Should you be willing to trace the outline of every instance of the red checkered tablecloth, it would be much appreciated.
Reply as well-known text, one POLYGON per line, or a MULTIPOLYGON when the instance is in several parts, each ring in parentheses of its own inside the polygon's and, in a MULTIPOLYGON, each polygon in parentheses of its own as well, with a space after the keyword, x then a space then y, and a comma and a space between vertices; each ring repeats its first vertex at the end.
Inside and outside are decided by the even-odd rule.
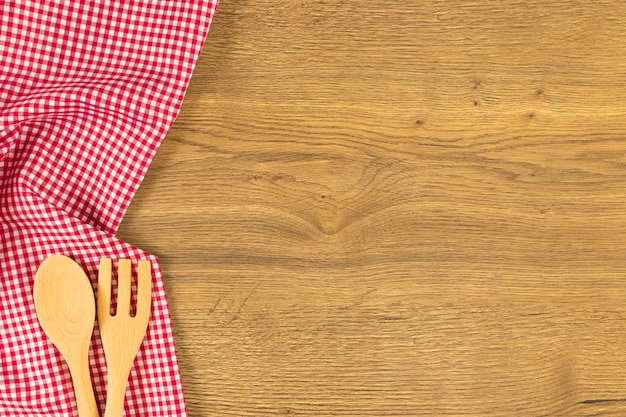
MULTIPOLYGON (((154 256, 115 238, 116 230, 154 155, 177 114, 216 7, 218 0, 56 0, 50 1, 0 0, 0 412, 0 416, 77 416, 71 380, 66 363, 39 327, 33 303, 32 288, 36 269, 47 256, 59 252, 79 262, 96 287, 98 262, 103 257, 153 260, 153 301, 150 325, 130 376, 125 405, 125 416, 186 416, 185 406, 161 272, 154 256)), ((97 402, 102 415, 106 396, 106 362, 96 326, 89 357, 97 402)))

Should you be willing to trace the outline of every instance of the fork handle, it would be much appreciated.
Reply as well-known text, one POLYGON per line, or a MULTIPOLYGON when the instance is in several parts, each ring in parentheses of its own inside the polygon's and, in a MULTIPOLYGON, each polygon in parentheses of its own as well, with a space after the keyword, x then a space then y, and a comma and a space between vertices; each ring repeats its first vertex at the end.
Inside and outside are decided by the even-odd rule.
POLYGON ((123 417, 125 396, 129 373, 132 366, 132 361, 129 366, 120 366, 116 364, 113 369, 109 368, 106 405, 104 417, 123 417))

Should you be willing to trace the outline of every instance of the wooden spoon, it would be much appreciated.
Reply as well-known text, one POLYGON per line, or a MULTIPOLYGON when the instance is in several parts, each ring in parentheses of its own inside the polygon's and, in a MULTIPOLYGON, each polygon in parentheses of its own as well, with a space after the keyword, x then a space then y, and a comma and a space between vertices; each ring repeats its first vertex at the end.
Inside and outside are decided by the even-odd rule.
POLYGON ((99 417, 91 382, 88 358, 89 345, 95 322, 95 302, 93 289, 88 278, 81 267, 68 257, 61 255, 52 255, 42 262, 36 274, 33 293, 36 312, 40 324, 46 334, 62 355, 68 365, 73 383, 79 417, 99 417))

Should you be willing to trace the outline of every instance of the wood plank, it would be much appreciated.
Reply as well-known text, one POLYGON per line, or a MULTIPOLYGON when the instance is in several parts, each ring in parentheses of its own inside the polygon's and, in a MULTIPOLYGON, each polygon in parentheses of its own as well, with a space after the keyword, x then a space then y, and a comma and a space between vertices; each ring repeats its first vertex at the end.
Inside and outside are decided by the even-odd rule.
POLYGON ((626 341, 624 337, 626 254, 626 77, 626 3, 615 1, 580 2, 376 1, 222 1, 179 117, 160 150, 120 229, 119 237, 159 256, 165 277, 190 416, 310 415, 315 416, 622 416, 626 411, 626 341))

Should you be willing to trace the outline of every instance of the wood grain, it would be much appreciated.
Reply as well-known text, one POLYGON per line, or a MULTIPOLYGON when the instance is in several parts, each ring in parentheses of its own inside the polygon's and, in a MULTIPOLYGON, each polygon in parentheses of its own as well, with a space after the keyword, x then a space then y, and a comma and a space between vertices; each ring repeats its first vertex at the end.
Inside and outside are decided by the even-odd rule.
POLYGON ((626 414, 626 140, 626 4, 619 1, 489 1, 324 0, 246 1, 222 0, 179 117, 158 154, 120 229, 119 237, 158 255, 165 274, 189 416, 622 416, 626 414))

